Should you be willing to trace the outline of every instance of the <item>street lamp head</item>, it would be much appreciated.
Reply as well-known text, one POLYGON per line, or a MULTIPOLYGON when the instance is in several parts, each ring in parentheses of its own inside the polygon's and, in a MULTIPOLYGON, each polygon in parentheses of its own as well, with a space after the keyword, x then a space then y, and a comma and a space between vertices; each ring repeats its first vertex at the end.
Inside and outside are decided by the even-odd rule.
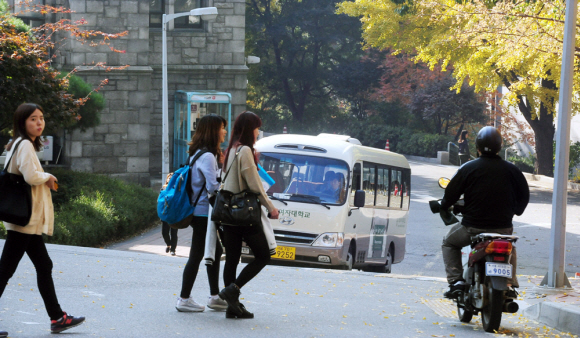
POLYGON ((202 7, 204 8, 199 8, 191 10, 190 12, 190 16, 201 16, 202 20, 209 21, 214 20, 217 18, 218 12, 216 7, 202 7))

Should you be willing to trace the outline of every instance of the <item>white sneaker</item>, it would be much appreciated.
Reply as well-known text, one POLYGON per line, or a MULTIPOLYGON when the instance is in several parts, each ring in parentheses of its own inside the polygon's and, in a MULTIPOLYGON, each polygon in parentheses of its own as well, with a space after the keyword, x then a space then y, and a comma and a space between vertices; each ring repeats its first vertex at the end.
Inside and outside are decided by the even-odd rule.
POLYGON ((202 312, 205 310, 205 306, 201 305, 194 301, 191 297, 186 299, 179 297, 177 301, 176 308, 178 311, 183 312, 202 312))
POLYGON ((226 310, 228 305, 226 301, 222 300, 219 296, 210 296, 209 295, 207 304, 208 308, 215 310, 226 310))

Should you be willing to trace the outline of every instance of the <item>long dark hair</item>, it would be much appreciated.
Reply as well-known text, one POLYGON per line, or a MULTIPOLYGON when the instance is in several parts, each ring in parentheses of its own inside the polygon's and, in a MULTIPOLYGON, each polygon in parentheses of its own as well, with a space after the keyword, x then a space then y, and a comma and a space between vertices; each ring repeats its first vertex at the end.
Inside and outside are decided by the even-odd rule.
POLYGON ((22 103, 16 110, 14 114, 13 126, 13 130, 12 141, 9 142, 6 148, 9 152, 16 139, 21 137, 30 141, 33 145, 36 151, 40 151, 42 144, 41 139, 42 138, 38 137, 33 141, 28 134, 26 130, 26 121, 37 109, 41 111, 44 116, 44 111, 40 105, 33 103, 22 103))
POLYGON ((467 137, 468 132, 467 130, 463 130, 460 135, 459 141, 460 143, 465 141, 467 137))
POLYGON ((233 126, 228 147, 225 156, 226 162, 227 160, 231 149, 242 145, 250 147, 254 156, 254 160, 257 165, 258 161, 258 155, 254 149, 254 130, 261 127, 262 123, 261 119, 254 113, 250 111, 243 111, 236 119, 233 126))
POLYGON ((195 132, 190 142, 188 143, 189 147, 189 155, 193 156, 197 150, 204 148, 208 149, 213 155, 218 157, 218 162, 222 162, 222 154, 219 142, 219 136, 222 126, 227 128, 227 121, 222 116, 210 114, 205 116, 200 119, 195 132))

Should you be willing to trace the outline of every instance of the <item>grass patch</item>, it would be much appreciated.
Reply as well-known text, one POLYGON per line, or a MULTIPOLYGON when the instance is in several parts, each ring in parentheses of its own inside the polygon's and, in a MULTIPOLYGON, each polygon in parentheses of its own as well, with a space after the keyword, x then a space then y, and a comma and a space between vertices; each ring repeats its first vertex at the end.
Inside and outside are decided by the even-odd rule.
MULTIPOLYGON (((45 237, 47 243, 63 244, 90 247, 101 247, 105 244, 118 241, 138 234, 149 228, 158 221, 156 210, 157 193, 148 188, 114 179, 101 175, 77 172, 61 169, 54 169, 49 172, 57 177, 59 185, 59 192, 53 192, 53 201, 55 209, 55 227, 53 235, 45 237)), ((0 222, 0 237, 5 238, 6 232, 4 226, 0 222)))

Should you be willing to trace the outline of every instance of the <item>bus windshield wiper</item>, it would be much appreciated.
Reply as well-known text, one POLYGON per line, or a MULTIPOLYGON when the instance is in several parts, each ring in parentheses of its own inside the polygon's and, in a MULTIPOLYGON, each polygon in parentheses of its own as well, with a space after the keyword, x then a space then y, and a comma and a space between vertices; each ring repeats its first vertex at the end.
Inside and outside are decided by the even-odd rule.
POLYGON ((331 209, 328 205, 323 202, 322 202, 320 198, 315 196, 300 194, 293 194, 289 197, 291 201, 293 197, 303 198, 309 200, 326 208, 329 210, 331 209))
POLYGON ((268 195, 269 198, 275 200, 282 202, 283 204, 287 206, 288 205, 287 202, 286 202, 283 200, 279 198, 274 196, 275 195, 268 195))

